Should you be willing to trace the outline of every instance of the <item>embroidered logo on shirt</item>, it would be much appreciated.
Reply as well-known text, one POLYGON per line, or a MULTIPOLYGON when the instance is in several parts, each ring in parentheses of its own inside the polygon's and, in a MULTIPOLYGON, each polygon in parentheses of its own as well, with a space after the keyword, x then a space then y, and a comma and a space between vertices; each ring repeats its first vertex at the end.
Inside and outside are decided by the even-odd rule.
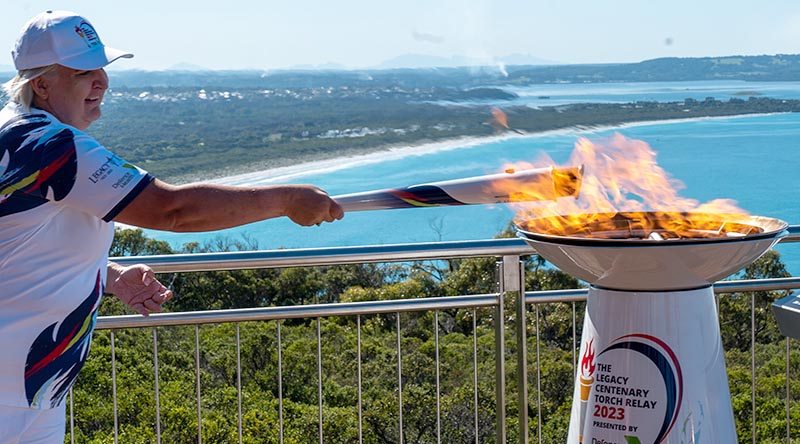
MULTIPOLYGON (((116 167, 138 171, 135 166, 112 154, 106 158, 107 160, 94 171, 88 178, 92 183, 97 183, 104 180, 114 172, 116 167)), ((126 172, 126 175, 134 176, 130 173, 126 172)), ((114 186, 116 189, 118 186, 114 186)))

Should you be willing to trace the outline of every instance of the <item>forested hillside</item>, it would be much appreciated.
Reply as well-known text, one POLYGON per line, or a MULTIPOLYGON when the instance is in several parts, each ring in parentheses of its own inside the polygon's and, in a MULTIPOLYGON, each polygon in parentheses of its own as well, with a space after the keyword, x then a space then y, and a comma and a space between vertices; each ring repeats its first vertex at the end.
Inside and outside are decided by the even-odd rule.
POLYGON ((559 81, 575 83, 618 82, 690 81, 699 80, 787 81, 797 81, 800 77, 800 55, 782 55, 709 57, 701 58, 659 58, 631 64, 581 65, 542 67, 531 67, 515 69, 509 72, 509 83, 545 83, 559 81))

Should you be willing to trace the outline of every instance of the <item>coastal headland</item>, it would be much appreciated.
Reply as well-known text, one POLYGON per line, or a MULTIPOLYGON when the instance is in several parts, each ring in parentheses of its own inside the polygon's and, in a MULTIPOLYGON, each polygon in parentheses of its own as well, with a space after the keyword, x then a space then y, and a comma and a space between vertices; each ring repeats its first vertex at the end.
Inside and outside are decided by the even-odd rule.
POLYGON ((175 184, 214 179, 301 164, 465 139, 501 137, 518 137, 545 132, 581 128, 613 127, 635 123, 744 115, 800 112, 800 100, 759 97, 696 100, 690 99, 673 102, 583 103, 538 107, 513 105, 512 96, 502 89, 485 89, 437 94, 437 90, 403 89, 381 90, 338 88, 323 93, 316 88, 291 90, 166 88, 115 89, 106 104, 103 118, 93 125, 91 133, 118 155, 175 184), (506 116, 505 125, 498 124, 492 110, 499 110, 506 116))

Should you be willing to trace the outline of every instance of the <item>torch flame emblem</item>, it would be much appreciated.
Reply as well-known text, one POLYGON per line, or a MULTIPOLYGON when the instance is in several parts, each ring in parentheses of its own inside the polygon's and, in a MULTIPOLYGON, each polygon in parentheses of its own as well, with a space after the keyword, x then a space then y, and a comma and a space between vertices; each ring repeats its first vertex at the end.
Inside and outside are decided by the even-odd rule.
POLYGON ((586 345, 581 361, 581 373, 578 378, 579 382, 579 394, 580 398, 579 413, 580 422, 579 425, 579 442, 583 443, 584 430, 587 421, 586 414, 589 401, 589 397, 594 380, 593 374, 595 370, 595 353, 593 345, 593 337, 586 345))
POLYGON ((592 376, 595 370, 595 361, 594 363, 595 353, 593 347, 593 337, 586 346, 583 356, 581 360, 581 372, 584 377, 588 379, 592 376))

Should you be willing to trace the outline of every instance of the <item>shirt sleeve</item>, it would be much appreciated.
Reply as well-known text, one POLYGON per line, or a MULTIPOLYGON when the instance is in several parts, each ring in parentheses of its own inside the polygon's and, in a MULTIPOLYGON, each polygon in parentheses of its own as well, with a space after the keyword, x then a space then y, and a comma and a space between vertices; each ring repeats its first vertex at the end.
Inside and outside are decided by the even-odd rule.
POLYGON ((125 161, 101 145, 93 138, 81 132, 75 134, 75 145, 77 161, 77 167, 76 176, 73 187, 61 203, 96 216, 107 222, 111 221, 122 210, 153 180, 153 176, 142 169, 125 161))

